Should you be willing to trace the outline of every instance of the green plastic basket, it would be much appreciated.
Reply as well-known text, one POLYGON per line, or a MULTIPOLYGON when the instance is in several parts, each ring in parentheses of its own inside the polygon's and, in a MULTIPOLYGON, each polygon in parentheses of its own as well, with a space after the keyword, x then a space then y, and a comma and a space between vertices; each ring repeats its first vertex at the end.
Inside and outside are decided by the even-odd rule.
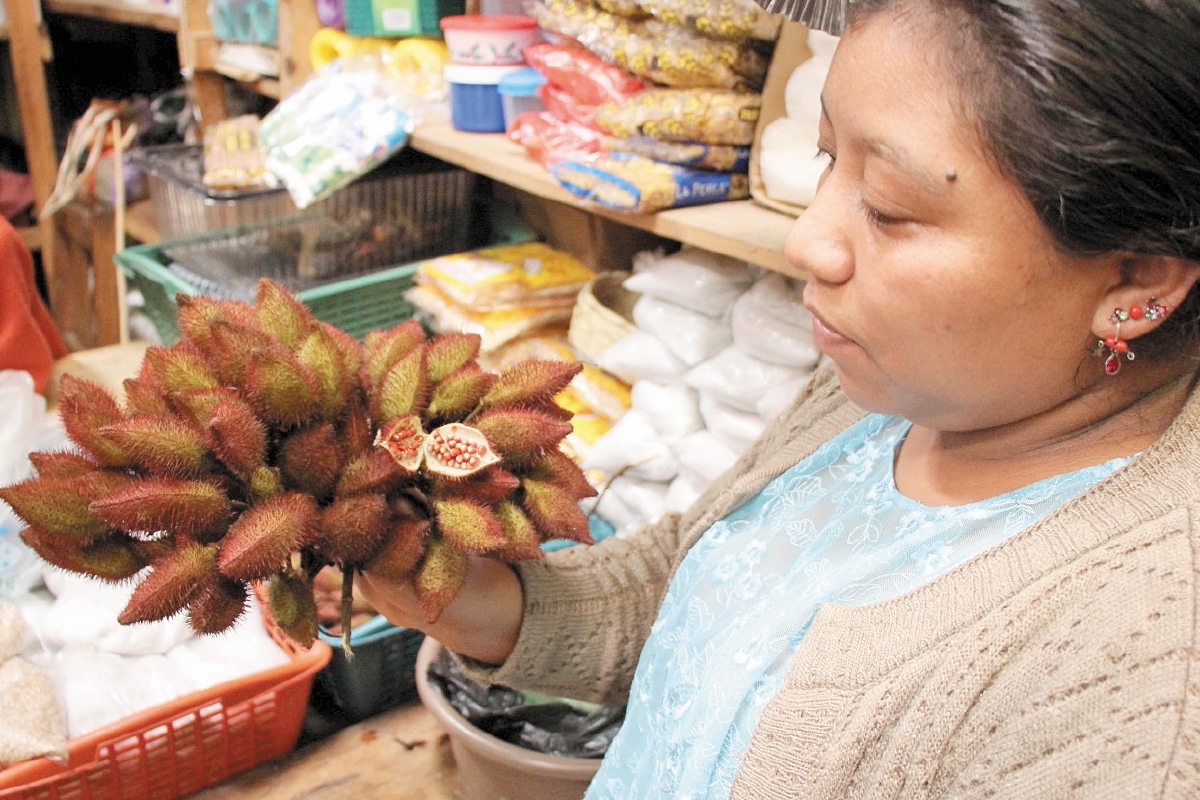
MULTIPOLYGON (((126 248, 115 255, 114 259, 131 286, 143 296, 143 309, 164 344, 171 344, 179 338, 175 297, 179 294, 229 297, 220 287, 182 270, 172 269, 170 253, 182 250, 203 251, 207 249, 236 250, 237 244, 266 230, 276 233, 298 223, 294 220, 280 220, 267 223, 220 230, 195 236, 126 248)), ((404 296, 413 285, 419 261, 295 290, 298 299, 308 305, 316 317, 360 339, 372 330, 390 328, 412 317, 415 308, 404 296)), ((489 222, 491 235, 486 245, 515 244, 534 240, 536 233, 508 208, 494 207, 489 222)), ((446 254, 438 251, 426 257, 446 254)))
POLYGON ((395 626, 380 614, 373 618, 351 630, 350 641, 353 657, 348 659, 341 648, 341 637, 321 630, 317 638, 334 648, 330 663, 316 677, 348 718, 359 721, 416 698, 415 673, 416 656, 425 635, 417 630, 395 626))

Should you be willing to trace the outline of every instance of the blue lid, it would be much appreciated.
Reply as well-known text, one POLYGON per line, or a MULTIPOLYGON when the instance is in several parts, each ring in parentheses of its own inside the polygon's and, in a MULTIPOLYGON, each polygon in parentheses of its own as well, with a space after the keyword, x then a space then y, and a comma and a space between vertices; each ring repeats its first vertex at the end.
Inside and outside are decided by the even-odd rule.
POLYGON ((521 97, 530 97, 535 95, 537 87, 546 82, 546 78, 542 74, 532 67, 526 67, 503 76, 500 80, 497 88, 500 94, 521 97))

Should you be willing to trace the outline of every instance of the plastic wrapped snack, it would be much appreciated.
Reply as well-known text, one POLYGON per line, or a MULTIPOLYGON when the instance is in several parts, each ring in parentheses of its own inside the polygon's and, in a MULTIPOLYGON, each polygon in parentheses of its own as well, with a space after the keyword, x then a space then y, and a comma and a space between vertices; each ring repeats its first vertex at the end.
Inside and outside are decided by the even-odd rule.
POLYGON ((597 56, 622 68, 640 78, 671 87, 686 88, 710 87, 757 92, 762 87, 769 59, 751 40, 735 41, 713 39, 688 26, 665 22, 656 18, 637 20, 608 13, 586 0, 547 0, 531 6, 531 12, 545 30, 576 40, 597 56))
POLYGON ((596 5, 604 11, 615 15, 639 19, 649 16, 648 12, 644 9, 638 0, 596 0, 596 5))
POLYGON ((204 133, 202 183, 210 189, 223 190, 241 190, 271 188, 276 185, 274 178, 267 171, 259 134, 259 118, 253 115, 242 115, 232 119, 218 122, 209 127, 204 133))
POLYGON ((644 135, 665 141, 682 142, 698 142, 713 145, 750 145, 753 141, 755 129, 761 111, 762 95, 722 90, 649 89, 638 94, 623 104, 605 103, 597 109, 596 121, 613 136, 623 138, 644 135))
POLYGON ((750 148, 746 146, 714 145, 692 142, 667 142, 647 136, 636 136, 627 138, 607 138, 600 141, 604 150, 611 153, 626 153, 643 156, 655 161, 704 171, 745 173, 748 169, 750 148))
POLYGON ((778 34, 782 17, 768 13, 751 0, 639 0, 640 7, 663 21, 689 25, 706 35, 714 38, 738 40, 749 38, 773 41, 778 34))
POLYGON ((649 213, 668 208, 747 198, 749 194, 748 176, 740 174, 707 172, 656 162, 640 156, 625 154, 613 154, 588 161, 562 161, 550 166, 551 174, 572 194, 608 208, 639 213, 649 213))
POLYGON ((618 67, 600 58, 586 48, 573 44, 539 43, 524 49, 523 54, 527 63, 545 76, 548 82, 563 89, 584 104, 597 105, 606 102, 622 102, 646 88, 643 82, 633 77, 618 67))
POLYGON ((594 271, 575 257, 539 242, 506 245, 439 257, 420 263, 414 279, 419 286, 432 287, 455 303, 477 313, 524 307, 554 306, 570 308, 583 285, 594 276, 594 271))

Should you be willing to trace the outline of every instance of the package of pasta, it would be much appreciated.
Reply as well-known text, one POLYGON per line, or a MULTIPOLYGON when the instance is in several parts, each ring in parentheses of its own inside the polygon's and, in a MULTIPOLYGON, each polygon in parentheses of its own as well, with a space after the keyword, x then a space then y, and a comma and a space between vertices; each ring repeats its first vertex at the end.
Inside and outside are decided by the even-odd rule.
POLYGON ((655 18, 636 19, 610 14, 588 0, 546 0, 531 5, 530 11, 544 30, 575 40, 603 60, 614 64, 641 79, 671 87, 710 87, 748 91, 761 91, 770 55, 753 40, 719 40, 700 33, 692 27, 668 22, 655 18))
POLYGON ((611 209, 639 213, 653 213, 668 208, 740 199, 749 197, 749 178, 743 174, 705 172, 653 161, 641 156, 615 153, 586 161, 562 161, 550 166, 549 171, 562 186, 578 197, 611 209))
POLYGON ((664 21, 693 27, 704 35, 720 39, 740 40, 750 38, 773 42, 779 33, 782 17, 767 12, 751 0, 638 0, 641 9, 664 21))
POLYGON ((584 104, 597 105, 607 102, 621 102, 646 88, 644 83, 615 65, 602 59, 582 46, 571 44, 546 43, 534 44, 521 51, 527 63, 543 75, 549 83, 561 88, 584 104))
POLYGON ((715 172, 748 173, 750 147, 746 146, 722 145, 713 145, 691 142, 667 142, 647 136, 637 136, 626 138, 606 137, 600 141, 605 152, 639 155, 659 162, 701 170, 715 172))
POLYGON ((569 310, 583 285, 595 275, 592 269, 571 255, 539 241, 513 245, 504 245, 439 257, 419 263, 414 278, 417 285, 434 288, 453 303, 480 313, 517 308, 555 307, 569 310))
POLYGON ((713 145, 752 145, 762 102, 762 95, 710 89, 706 90, 647 89, 623 104, 605 103, 597 109, 596 120, 603 129, 619 139, 643 135, 666 141, 697 142, 713 145))

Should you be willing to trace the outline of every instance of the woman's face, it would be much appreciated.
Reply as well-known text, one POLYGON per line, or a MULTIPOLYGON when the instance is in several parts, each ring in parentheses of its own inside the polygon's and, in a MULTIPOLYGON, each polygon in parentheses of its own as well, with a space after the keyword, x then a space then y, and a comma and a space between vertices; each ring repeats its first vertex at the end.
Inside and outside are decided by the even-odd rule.
POLYGON ((1086 355, 1096 338, 1090 328, 1103 294, 1116 277, 1099 263, 1061 254, 1017 185, 988 160, 947 68, 948 51, 922 5, 899 14, 887 11, 858 22, 841 39, 825 85, 818 147, 830 160, 815 198, 790 230, 785 251, 791 264, 811 274, 803 299, 813 315, 816 344, 834 361, 847 396, 868 410, 900 414, 920 425, 944 431, 978 430, 1027 418, 1079 395, 1104 369, 1086 355))

